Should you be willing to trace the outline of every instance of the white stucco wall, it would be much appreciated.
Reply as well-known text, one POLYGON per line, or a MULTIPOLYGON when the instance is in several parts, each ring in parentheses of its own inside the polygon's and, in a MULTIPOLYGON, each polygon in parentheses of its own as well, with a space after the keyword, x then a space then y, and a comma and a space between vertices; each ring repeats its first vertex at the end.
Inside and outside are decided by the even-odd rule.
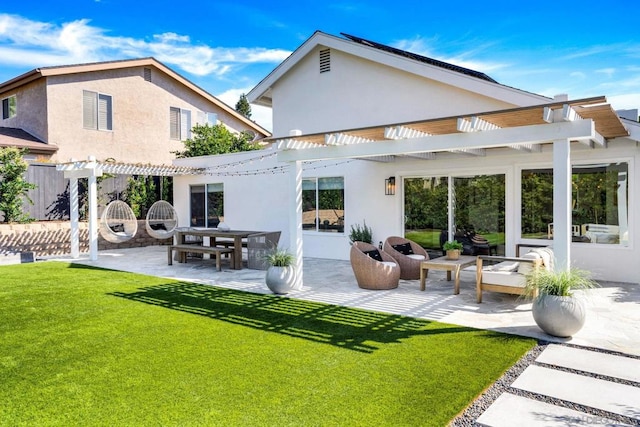
MULTIPOLYGON (((520 237, 519 177, 522 169, 536 167, 552 167, 551 146, 545 146, 544 152, 525 154, 508 149, 492 150, 485 158, 450 154, 438 154, 437 160, 416 160, 399 157, 395 162, 383 163, 360 160, 339 160, 305 164, 303 177, 322 177, 343 176, 345 184, 345 234, 333 233, 303 232, 303 248, 305 257, 348 259, 350 249, 348 235, 351 225, 365 221, 372 228, 374 242, 382 241, 392 235, 402 236, 404 232, 402 178, 417 176, 466 176, 504 173, 506 177, 506 246, 508 255, 515 255, 515 245, 524 241, 520 237), (395 175, 397 184, 395 196, 384 196, 384 179, 395 175)), ((241 229, 282 230, 281 245, 289 247, 289 201, 290 191, 286 174, 275 174, 225 177, 221 176, 192 176, 176 177, 174 181, 175 205, 180 216, 180 225, 189 225, 189 185, 199 183, 225 183, 225 220, 231 227, 241 229)), ((640 150, 632 141, 620 139, 609 143, 609 149, 591 149, 576 143, 572 144, 572 163, 603 163, 625 161, 629 163, 629 245, 625 247, 617 245, 577 243, 571 243, 572 265, 591 271, 597 279, 638 283, 640 278, 640 232, 636 225, 640 219, 638 193, 640 186, 640 150)), ((239 154, 175 160, 175 164, 204 167, 232 163, 258 157, 270 152, 250 152, 239 154)), ((271 157, 229 170, 234 171, 262 170, 283 165, 271 157)), ((528 240, 529 243, 552 243, 544 240, 528 240)))
MULTIPOLYGON (((305 134, 403 122, 502 109, 518 106, 480 95, 446 84, 346 53, 335 49, 331 49, 331 72, 319 73, 319 51, 324 47, 316 47, 272 86, 273 106, 273 136, 287 136, 291 129, 299 129, 305 134)), ((541 103, 541 97, 532 94, 528 105, 541 103)), ((511 90, 503 87, 496 87, 497 91, 511 90)))

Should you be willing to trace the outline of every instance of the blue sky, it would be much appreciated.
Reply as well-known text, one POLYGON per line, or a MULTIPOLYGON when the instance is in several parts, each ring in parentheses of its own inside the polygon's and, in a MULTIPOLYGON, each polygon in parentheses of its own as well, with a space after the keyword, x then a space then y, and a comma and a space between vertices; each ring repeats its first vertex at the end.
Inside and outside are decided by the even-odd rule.
MULTIPOLYGON (((547 96, 566 93, 573 99, 605 94, 616 109, 640 108, 640 2, 633 0, 611 3, 589 0, 556 2, 472 1, 372 1, 362 2, 322 1, 200 1, 180 2, 160 0, 149 2, 125 0, 50 0, 46 1, 4 1, 0 7, 0 82, 38 67, 153 56, 233 107, 240 94, 248 91, 317 30, 336 35, 343 32, 484 72, 500 83, 547 96)), ((269 110, 253 107, 253 118, 268 129, 271 125, 269 110)))

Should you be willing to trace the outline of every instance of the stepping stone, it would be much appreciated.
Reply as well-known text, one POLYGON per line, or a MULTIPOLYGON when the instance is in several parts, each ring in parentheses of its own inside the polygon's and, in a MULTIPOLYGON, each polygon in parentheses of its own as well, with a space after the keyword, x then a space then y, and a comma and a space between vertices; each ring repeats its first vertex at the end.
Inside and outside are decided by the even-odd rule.
POLYGON ((556 370, 538 366, 530 365, 514 382, 511 387, 556 398, 594 408, 603 410, 640 420, 640 388, 576 374, 556 370))
POLYGON ((538 357, 535 362, 538 362, 583 371, 640 383, 640 359, 635 359, 627 357, 596 352, 583 349, 557 345, 549 345, 538 357))
POLYGON ((620 425, 613 421, 555 405, 503 392, 493 403, 476 421, 483 426, 498 427, 512 427, 516 425, 520 427, 537 427, 541 426, 550 427, 560 427, 584 425, 604 425, 611 426, 620 425))

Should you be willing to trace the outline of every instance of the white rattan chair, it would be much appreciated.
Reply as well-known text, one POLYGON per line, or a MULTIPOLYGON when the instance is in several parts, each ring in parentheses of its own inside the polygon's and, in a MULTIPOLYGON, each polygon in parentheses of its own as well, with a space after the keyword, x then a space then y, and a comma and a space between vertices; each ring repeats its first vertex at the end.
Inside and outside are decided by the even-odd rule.
POLYGON ((116 200, 107 205, 102 215, 99 230, 102 237, 107 241, 113 243, 122 243, 127 241, 134 237, 137 232, 137 220, 131 208, 124 201, 116 200))
POLYGON ((173 237, 178 224, 178 216, 174 207, 166 201, 161 200, 154 203, 150 208, 147 214, 145 224, 145 229, 149 235, 157 239, 167 239, 173 237))

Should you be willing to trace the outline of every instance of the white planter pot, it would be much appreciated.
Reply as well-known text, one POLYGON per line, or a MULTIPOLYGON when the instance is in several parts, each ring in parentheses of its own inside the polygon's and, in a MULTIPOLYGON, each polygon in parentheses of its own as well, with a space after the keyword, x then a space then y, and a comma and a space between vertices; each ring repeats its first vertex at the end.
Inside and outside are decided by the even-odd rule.
POLYGON ((275 294, 285 294, 292 290, 296 280, 295 268, 291 266, 287 267, 282 267, 270 266, 267 270, 265 278, 265 282, 268 288, 275 294))
POLYGON ((540 295, 534 301, 532 307, 532 311, 534 319, 539 327, 548 334, 559 337, 570 337, 581 329, 584 324, 586 316, 586 310, 583 302, 580 298, 548 295, 540 295))

